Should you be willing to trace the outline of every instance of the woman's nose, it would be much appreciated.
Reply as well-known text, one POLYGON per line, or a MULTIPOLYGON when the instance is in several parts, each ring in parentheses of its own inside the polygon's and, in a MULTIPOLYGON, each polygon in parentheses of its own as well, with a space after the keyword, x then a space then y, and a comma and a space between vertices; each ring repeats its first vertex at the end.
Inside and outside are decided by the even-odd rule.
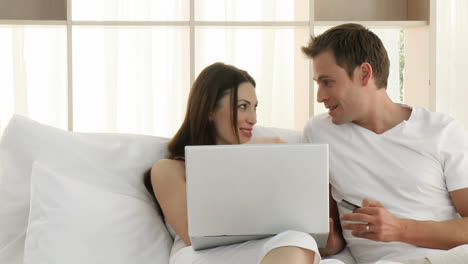
POLYGON ((255 125, 257 121, 257 113, 255 111, 251 111, 251 113, 250 113, 248 118, 247 121, 250 124, 255 125))

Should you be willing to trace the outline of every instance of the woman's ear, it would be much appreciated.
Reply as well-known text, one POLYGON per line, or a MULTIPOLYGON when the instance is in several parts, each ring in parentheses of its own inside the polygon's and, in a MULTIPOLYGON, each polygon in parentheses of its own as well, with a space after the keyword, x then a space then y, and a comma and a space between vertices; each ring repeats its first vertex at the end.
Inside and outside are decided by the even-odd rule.
POLYGON ((361 64, 360 68, 361 76, 361 83, 363 86, 367 86, 369 82, 372 77, 373 73, 372 67, 369 63, 365 62, 366 63, 361 64))

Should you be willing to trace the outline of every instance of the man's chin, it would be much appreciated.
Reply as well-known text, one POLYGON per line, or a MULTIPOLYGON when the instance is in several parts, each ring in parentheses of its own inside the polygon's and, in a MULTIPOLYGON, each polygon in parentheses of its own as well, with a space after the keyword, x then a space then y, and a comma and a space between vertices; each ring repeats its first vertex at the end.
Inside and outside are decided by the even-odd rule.
POLYGON ((333 124, 337 125, 341 125, 345 123, 347 123, 342 119, 340 119, 336 117, 331 117, 331 120, 333 124))

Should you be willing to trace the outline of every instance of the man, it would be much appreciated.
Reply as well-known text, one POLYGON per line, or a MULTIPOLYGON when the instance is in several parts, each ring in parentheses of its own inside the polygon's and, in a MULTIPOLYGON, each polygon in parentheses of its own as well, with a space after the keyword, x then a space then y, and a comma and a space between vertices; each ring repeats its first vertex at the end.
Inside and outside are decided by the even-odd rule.
POLYGON ((358 24, 345 24, 333 28, 317 37, 312 37, 310 43, 301 50, 313 60, 314 80, 318 83, 317 101, 324 104, 329 111, 309 121, 305 128, 304 135, 305 142, 328 143, 330 147, 330 175, 331 193, 338 206, 343 234, 348 247, 358 263, 374 263, 380 260, 414 263, 411 259, 421 259, 419 263, 435 263, 448 255, 462 259, 460 263, 468 263, 468 244, 450 251, 446 250, 468 243, 468 136, 461 123, 444 114, 430 112, 423 108, 406 106, 392 102, 386 92, 390 63, 385 49, 381 41, 375 34, 358 24), (362 206, 349 213, 339 203, 342 199, 362 206))

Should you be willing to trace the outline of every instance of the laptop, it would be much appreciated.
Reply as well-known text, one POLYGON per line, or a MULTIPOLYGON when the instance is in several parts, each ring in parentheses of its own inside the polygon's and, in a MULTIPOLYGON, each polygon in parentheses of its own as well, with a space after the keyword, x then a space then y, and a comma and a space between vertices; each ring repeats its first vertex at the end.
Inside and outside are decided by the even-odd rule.
POLYGON ((188 230, 193 249, 198 250, 272 236, 287 230, 306 232, 313 236, 319 247, 325 247, 328 238, 329 228, 329 173, 328 144, 247 144, 238 145, 189 146, 185 147, 187 196, 188 230))

